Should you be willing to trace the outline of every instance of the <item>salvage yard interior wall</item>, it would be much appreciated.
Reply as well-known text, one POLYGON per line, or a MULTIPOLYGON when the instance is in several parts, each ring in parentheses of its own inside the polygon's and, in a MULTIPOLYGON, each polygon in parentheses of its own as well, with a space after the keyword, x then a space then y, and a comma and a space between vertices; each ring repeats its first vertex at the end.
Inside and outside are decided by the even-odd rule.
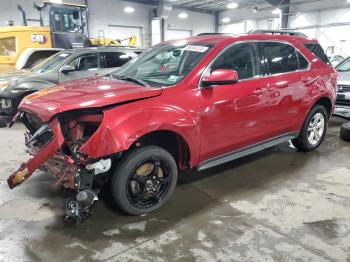
MULTIPOLYGON (((304 32, 307 36, 318 39, 325 50, 330 50, 334 49, 334 55, 341 55, 345 57, 350 56, 350 3, 344 8, 345 0, 335 0, 331 1, 319 0, 308 1, 292 0, 289 21, 289 29, 304 32)), ((271 7, 263 6, 261 11, 254 15, 251 9, 244 10, 223 12, 220 16, 220 20, 224 17, 237 13, 237 20, 233 20, 228 24, 222 24, 220 27, 220 32, 246 33, 253 29, 281 29, 281 22, 279 17, 272 14, 271 7), (244 20, 244 17, 250 17, 250 20, 244 20)), ((332 56, 332 53, 327 54, 332 56)))
MULTIPOLYGON (((89 36, 93 38, 97 37, 104 32, 105 37, 116 39, 124 39, 136 34, 138 40, 138 45, 145 47, 151 46, 151 19, 152 9, 157 8, 154 6, 118 0, 88 0, 89 14, 89 36), (132 13, 128 14, 123 11, 126 6, 131 6, 136 10, 132 13)), ((215 29, 215 20, 214 15, 195 12, 184 11, 188 14, 188 19, 180 19, 177 15, 185 10, 173 9, 167 21, 168 29, 171 30, 167 39, 178 36, 181 32, 185 34, 189 32, 193 35, 205 32, 213 32, 215 29)), ((33 2, 30 0, 1 0, 0 17, 0 26, 6 26, 5 22, 9 20, 13 20, 17 26, 21 24, 21 17, 16 4, 20 4, 26 12, 29 21, 29 25, 39 25, 39 12, 33 8, 33 2)), ((78 4, 86 4, 86 0, 68 0, 63 2, 78 4)), ((39 5, 42 1, 36 1, 39 5)), ((127 44, 127 41, 122 43, 127 44)))

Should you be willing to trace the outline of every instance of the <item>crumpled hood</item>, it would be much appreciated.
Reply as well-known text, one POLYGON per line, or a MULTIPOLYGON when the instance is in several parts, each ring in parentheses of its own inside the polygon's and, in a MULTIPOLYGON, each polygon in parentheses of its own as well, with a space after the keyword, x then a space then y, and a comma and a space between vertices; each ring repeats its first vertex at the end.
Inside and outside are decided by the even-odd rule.
POLYGON ((163 89, 159 88, 146 87, 128 82, 107 79, 99 77, 94 77, 81 80, 76 80, 52 87, 43 89, 24 98, 20 106, 20 110, 30 111, 40 117, 44 122, 49 120, 55 115, 62 112, 78 109, 97 108, 128 101, 152 97, 161 95, 163 89))
POLYGON ((350 72, 338 72, 339 76, 338 74, 338 85, 350 85, 350 72))

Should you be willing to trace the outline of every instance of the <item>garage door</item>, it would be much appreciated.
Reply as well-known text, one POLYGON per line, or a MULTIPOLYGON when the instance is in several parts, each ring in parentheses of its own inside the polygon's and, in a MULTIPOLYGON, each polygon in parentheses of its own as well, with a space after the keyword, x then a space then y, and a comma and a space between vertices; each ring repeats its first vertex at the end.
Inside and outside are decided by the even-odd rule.
MULTIPOLYGON (((132 27, 126 26, 112 25, 108 25, 108 26, 105 31, 105 36, 106 38, 119 39, 124 39, 128 38, 132 36, 136 36, 137 38, 137 46, 143 46, 143 28, 141 27, 132 27)), ((128 41, 128 40, 122 42, 123 45, 127 45, 128 41)))
POLYGON ((166 40, 170 40, 179 39, 187 38, 192 36, 192 31, 190 30, 180 30, 168 29, 166 35, 166 40))

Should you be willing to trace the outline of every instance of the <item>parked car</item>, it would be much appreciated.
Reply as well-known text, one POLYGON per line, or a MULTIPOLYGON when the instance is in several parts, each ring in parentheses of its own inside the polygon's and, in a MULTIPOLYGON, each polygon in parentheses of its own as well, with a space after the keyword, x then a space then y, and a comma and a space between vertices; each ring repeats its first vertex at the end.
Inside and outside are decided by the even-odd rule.
POLYGON ((331 57, 330 60, 331 64, 335 67, 341 63, 344 59, 344 57, 340 55, 335 55, 331 57))
POLYGON ((302 151, 312 151, 319 147, 325 137, 328 121, 333 111, 336 96, 337 74, 318 42, 295 34, 287 35, 253 34, 232 37, 227 35, 203 35, 179 41, 170 41, 152 48, 131 61, 115 73, 107 77, 85 79, 42 90, 25 98, 15 119, 20 117, 28 129, 26 144, 33 157, 7 179, 11 189, 30 177, 37 168, 43 166, 57 178, 55 183, 76 191, 76 196, 66 201, 66 218, 80 221, 89 216, 90 209, 102 185, 109 183, 115 204, 128 214, 138 215, 157 210, 171 197, 177 181, 178 170, 204 170, 290 140, 296 148, 302 151))
POLYGON ((30 70, 19 71, 0 77, 0 115, 12 117, 17 112, 18 106, 22 99, 29 94, 33 93, 46 87, 52 86, 69 81, 83 78, 111 73, 142 51, 142 49, 123 47, 105 47, 103 48, 88 48, 69 50, 60 52, 47 59, 30 70))
POLYGON ((336 103, 336 108, 334 114, 342 117, 349 118, 350 118, 350 57, 346 59, 335 68, 338 72, 338 89, 336 103))

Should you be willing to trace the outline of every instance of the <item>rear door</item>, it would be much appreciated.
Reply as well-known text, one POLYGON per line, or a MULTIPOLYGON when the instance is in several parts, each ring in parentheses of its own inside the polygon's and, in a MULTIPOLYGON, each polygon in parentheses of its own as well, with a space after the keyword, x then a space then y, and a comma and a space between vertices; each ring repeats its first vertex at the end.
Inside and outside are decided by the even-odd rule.
POLYGON ((269 86, 268 90, 270 105, 270 131, 272 136, 277 136, 294 131, 296 123, 298 122, 299 112, 302 103, 307 94, 306 82, 309 69, 309 63, 293 46, 288 43, 280 42, 263 42, 259 44, 261 52, 263 55, 268 74, 267 78, 269 86))
POLYGON ((75 70, 74 71, 65 73, 60 72, 59 75, 59 83, 63 82, 80 79, 94 76, 99 74, 100 72, 100 60, 99 55, 96 51, 91 53, 85 53, 78 56, 69 61, 66 65, 74 66, 75 70))

